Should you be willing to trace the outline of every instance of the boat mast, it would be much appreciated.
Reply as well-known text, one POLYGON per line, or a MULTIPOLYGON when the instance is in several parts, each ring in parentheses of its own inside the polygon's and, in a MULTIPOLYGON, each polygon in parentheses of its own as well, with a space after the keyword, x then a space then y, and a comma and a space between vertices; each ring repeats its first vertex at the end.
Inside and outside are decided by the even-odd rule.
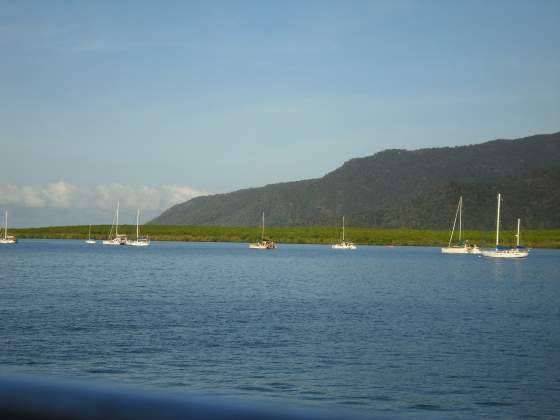
POLYGON ((91 240, 91 224, 89 225, 88 236, 88 240, 91 240))
POLYGON ((517 240, 517 246, 519 249, 520 243, 520 218, 518 218, 517 225, 517 232, 516 236, 517 240))
POLYGON ((8 212, 6 209, 5 214, 5 224, 4 239, 7 239, 7 232, 8 216, 8 212))
POLYGON ((264 241, 264 216, 265 218, 264 214, 264 210, 262 213, 262 228, 261 237, 261 241, 264 241))
POLYGON ((139 208, 137 211, 137 227, 136 225, 137 240, 138 242, 139 236, 139 208))
POLYGON ((462 197, 461 195, 459 202, 459 242, 461 242, 462 236, 462 197))
POLYGON ((462 201, 462 197, 461 196, 457 207, 456 213, 453 224, 451 235, 449 241, 448 247, 451 247, 451 243, 453 238, 454 232, 454 231, 459 213, 461 206, 462 201))
POLYGON ((342 240, 344 243, 345 239, 345 216, 343 216, 342 219, 342 240))
POLYGON ((501 193, 498 193, 498 199, 497 212, 496 231, 496 248, 498 248, 499 242, 499 238, 500 218, 500 207, 501 197, 501 193))
POLYGON ((118 200, 117 204, 116 215, 116 219, 115 232, 116 238, 118 235, 118 222, 119 210, 119 206, 120 202, 118 200))

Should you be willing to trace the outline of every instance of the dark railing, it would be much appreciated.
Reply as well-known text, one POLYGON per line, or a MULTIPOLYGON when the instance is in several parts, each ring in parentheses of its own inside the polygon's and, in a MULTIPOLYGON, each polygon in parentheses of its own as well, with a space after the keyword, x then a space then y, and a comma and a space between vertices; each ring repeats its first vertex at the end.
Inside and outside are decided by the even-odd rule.
POLYGON ((46 379, 23 376, 0 376, 0 418, 18 420, 93 420, 104 419, 134 420, 155 419, 161 420, 192 419, 212 420, 255 419, 315 419, 320 420, 349 418, 347 414, 338 413, 330 414, 309 409, 291 409, 284 406, 228 402, 218 398, 181 396, 141 390, 133 390, 105 385, 46 379))

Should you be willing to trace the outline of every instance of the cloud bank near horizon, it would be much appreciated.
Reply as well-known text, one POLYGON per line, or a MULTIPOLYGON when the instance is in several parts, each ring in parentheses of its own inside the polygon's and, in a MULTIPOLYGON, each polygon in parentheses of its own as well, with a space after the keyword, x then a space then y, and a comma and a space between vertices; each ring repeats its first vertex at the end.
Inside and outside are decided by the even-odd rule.
POLYGON ((154 213, 161 212, 174 205, 183 202, 200 195, 207 195, 208 192, 196 190, 188 186, 170 185, 162 185, 157 187, 141 186, 137 187, 115 183, 87 187, 79 186, 61 180, 57 182, 39 185, 0 184, 0 207, 14 207, 36 209, 87 209, 102 212, 113 212, 119 199, 121 208, 131 210, 139 209, 145 213, 154 213))

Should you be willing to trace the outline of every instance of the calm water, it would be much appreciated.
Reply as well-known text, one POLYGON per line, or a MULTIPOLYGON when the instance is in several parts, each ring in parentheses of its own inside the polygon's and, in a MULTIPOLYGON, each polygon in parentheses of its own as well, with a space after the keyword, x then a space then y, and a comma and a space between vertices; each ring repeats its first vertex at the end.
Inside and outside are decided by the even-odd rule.
POLYGON ((0 248, 0 365, 2 370, 98 379, 168 388, 178 391, 210 393, 251 400, 288 400, 297 405, 317 405, 380 415, 386 413, 407 416, 430 413, 447 418, 498 417, 560 417, 560 251, 537 250, 525 261, 501 261, 472 256, 441 255, 436 248, 407 248, 361 247, 354 252, 335 251, 325 246, 283 245, 275 251, 248 250, 246 245, 159 242, 146 249, 85 244, 80 241, 25 241, 0 248))

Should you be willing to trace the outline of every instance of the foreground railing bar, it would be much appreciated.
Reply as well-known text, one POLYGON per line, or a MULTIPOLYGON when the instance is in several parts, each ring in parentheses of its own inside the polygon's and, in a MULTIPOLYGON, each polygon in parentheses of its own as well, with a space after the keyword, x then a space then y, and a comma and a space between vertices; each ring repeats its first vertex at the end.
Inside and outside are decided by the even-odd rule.
POLYGON ((277 419, 296 420, 305 419, 315 420, 349 419, 347 413, 329 414, 307 409, 291 409, 283 407, 258 404, 248 404, 226 402, 218 398, 186 397, 174 395, 166 395, 160 392, 134 391, 105 386, 69 381, 38 379, 25 376, 0 376, 0 419, 27 420, 96 420, 101 419, 138 420, 152 419, 165 420, 185 419, 222 420, 245 419, 249 420, 264 419, 277 419))

